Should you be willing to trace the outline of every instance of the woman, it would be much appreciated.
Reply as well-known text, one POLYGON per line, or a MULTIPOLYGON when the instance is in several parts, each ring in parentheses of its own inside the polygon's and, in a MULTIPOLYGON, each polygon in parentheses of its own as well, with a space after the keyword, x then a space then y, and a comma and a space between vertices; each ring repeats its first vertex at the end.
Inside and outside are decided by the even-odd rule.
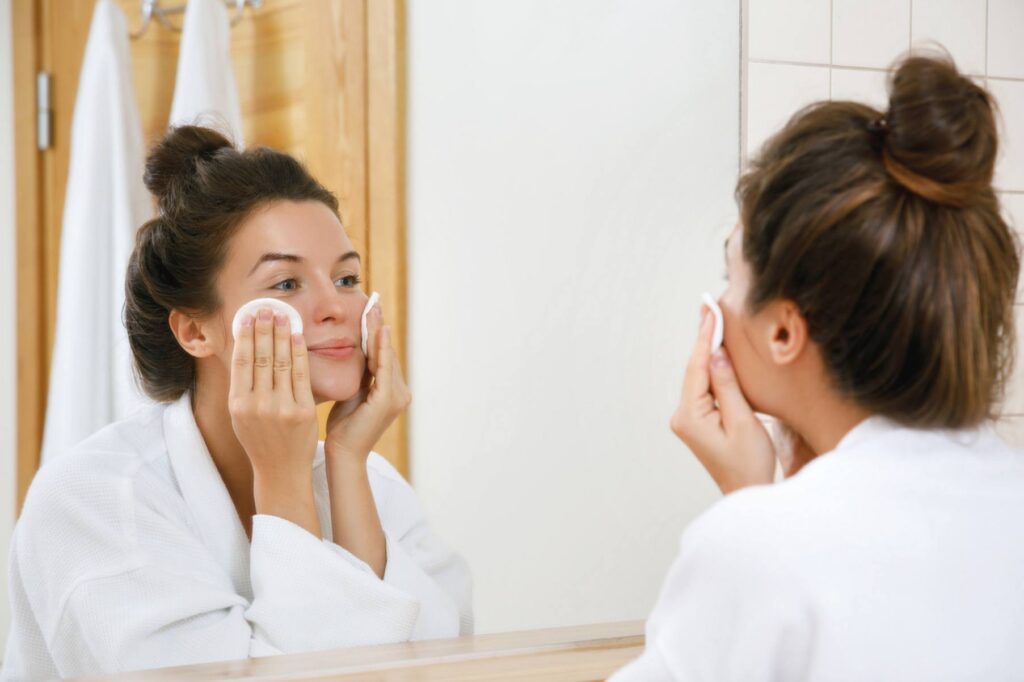
POLYGON ((888 112, 849 102, 821 102, 800 112, 763 149, 739 183, 740 222, 726 244, 728 287, 720 301, 725 317, 725 349, 711 353, 712 316, 705 312, 672 427, 728 495, 689 527, 647 626, 646 651, 613 680, 857 680, 1018 679, 1024 674, 1024 459, 1000 440, 990 427, 1011 364, 1019 255, 991 185, 997 149, 991 97, 943 59, 905 59, 892 76, 888 112), (773 444, 754 412, 768 413, 790 428, 796 447, 778 458, 787 479, 772 486, 777 461, 773 444))
POLYGON ((161 405, 102 430, 41 470, 32 484, 11 548, 12 630, 4 659, 4 679, 63 677, 377 643, 456 636, 471 629, 469 577, 463 563, 432 536, 411 487, 372 447, 410 399, 379 306, 369 316, 368 359, 360 351, 360 318, 368 297, 359 289, 361 262, 339 220, 337 200, 289 156, 263 148, 237 152, 221 134, 195 126, 171 130, 147 158, 146 184, 159 200, 160 215, 140 229, 127 272, 125 321, 142 387, 161 405), (293 335, 287 317, 264 309, 244 320, 236 341, 230 328, 235 311, 250 299, 271 296, 286 301, 301 313, 305 332, 293 335), (326 440, 318 444, 315 404, 338 400, 330 415, 326 440))

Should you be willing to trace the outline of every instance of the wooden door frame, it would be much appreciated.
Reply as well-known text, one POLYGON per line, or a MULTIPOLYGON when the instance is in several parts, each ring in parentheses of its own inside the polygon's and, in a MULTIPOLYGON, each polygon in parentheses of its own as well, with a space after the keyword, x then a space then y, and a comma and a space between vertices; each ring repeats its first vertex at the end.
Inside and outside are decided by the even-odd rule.
MULTIPOLYGON (((27 490, 39 466, 47 394, 50 348, 45 347, 45 302, 46 290, 44 259, 50 245, 45 243, 45 223, 60 217, 44 215, 44 153, 36 147, 36 74, 45 68, 42 8, 35 0, 13 0, 12 11, 14 97, 17 284, 17 508, 20 512, 27 490)), ((407 311, 405 267, 405 0, 366 0, 367 100, 367 240, 369 285, 388 301, 387 316, 403 367, 406 362, 405 344, 407 311), (374 244, 392 250, 399 258, 375 258, 374 244)), ((385 436, 382 446, 401 473, 408 475, 407 418, 403 415, 385 436)))

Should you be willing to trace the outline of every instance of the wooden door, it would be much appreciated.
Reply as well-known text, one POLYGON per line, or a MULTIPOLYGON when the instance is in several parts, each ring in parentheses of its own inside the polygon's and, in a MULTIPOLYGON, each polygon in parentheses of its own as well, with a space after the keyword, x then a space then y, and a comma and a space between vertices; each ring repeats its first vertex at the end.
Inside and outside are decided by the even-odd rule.
MULTIPOLYGON (((243 18, 232 30, 232 58, 242 111, 243 135, 247 145, 266 145, 292 154, 306 163, 313 175, 338 196, 344 226, 356 247, 364 256, 367 289, 380 290, 401 359, 405 358, 404 199, 404 21, 402 0, 264 0, 261 9, 247 9, 243 18)), ((38 466, 54 328, 61 220, 69 161, 69 136, 79 75, 95 0, 14 0, 18 248, 18 448, 19 506, 38 466), (52 146, 43 152, 36 149, 36 72, 51 74, 52 146)), ((147 145, 157 140, 166 130, 174 88, 180 34, 153 22, 142 37, 131 42, 135 91, 147 145)), ((377 448, 407 474, 406 424, 404 418, 394 425, 377 448)), ((139 28, 141 0, 115 0, 127 15, 130 31, 139 28)), ((186 0, 160 0, 163 6, 178 5, 186 0)), ((321 408, 321 425, 329 407, 321 408)))

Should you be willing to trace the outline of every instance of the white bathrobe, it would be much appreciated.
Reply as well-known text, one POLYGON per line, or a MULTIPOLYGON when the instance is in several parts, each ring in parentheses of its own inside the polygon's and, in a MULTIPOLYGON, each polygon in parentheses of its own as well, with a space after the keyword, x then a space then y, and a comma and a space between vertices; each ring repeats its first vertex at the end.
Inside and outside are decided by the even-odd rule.
POLYGON ((128 29, 122 10, 111 0, 99 0, 95 7, 82 66, 71 129, 69 171, 62 226, 55 332, 42 454, 43 461, 70 448, 100 428, 150 403, 139 391, 132 376, 130 349, 122 319, 125 273, 137 228, 153 215, 152 200, 142 181, 145 149, 132 83, 128 29))
POLYGON ((988 428, 956 432, 908 430, 876 416, 853 429, 835 450, 809 463, 799 474, 783 483, 746 489, 728 496, 691 524, 682 537, 681 548, 647 624, 646 653, 611 679, 615 682, 656 682, 664 680, 782 680, 1024 680, 1024 454, 1007 446, 988 428))
POLYGON ((254 516, 251 545, 197 427, 187 394, 174 404, 153 407, 130 420, 110 425, 41 469, 33 482, 12 542, 10 564, 12 624, 3 664, 3 680, 26 680, 94 674, 417 639, 454 637, 472 630, 470 577, 464 563, 432 534, 413 490, 385 459, 374 453, 367 460, 371 486, 386 536, 387 562, 383 580, 351 553, 331 542, 329 499, 322 443, 315 457, 314 488, 324 540, 277 516, 254 516))
POLYGON ((179 50, 179 57, 170 120, 170 125, 199 124, 213 127, 229 134, 236 146, 240 148, 244 146, 241 123, 241 112, 230 52, 231 32, 228 15, 223 0, 190 0, 186 7, 179 50))

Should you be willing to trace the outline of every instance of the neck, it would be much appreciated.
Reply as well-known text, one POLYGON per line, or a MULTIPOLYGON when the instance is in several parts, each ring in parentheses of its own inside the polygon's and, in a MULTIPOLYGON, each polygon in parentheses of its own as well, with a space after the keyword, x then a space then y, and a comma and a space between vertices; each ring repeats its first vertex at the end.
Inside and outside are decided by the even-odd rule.
POLYGON ((832 451, 851 430, 870 416, 869 412, 858 406, 833 395, 824 396, 818 395, 812 400, 806 402, 793 412, 792 418, 786 418, 785 422, 797 432, 815 455, 819 455, 832 451))
POLYGON ((197 377, 195 390, 192 396, 192 407, 197 425, 213 461, 243 521, 255 509, 252 466, 248 456, 234 432, 228 407, 228 386, 226 381, 220 381, 218 376, 202 376, 197 377))

